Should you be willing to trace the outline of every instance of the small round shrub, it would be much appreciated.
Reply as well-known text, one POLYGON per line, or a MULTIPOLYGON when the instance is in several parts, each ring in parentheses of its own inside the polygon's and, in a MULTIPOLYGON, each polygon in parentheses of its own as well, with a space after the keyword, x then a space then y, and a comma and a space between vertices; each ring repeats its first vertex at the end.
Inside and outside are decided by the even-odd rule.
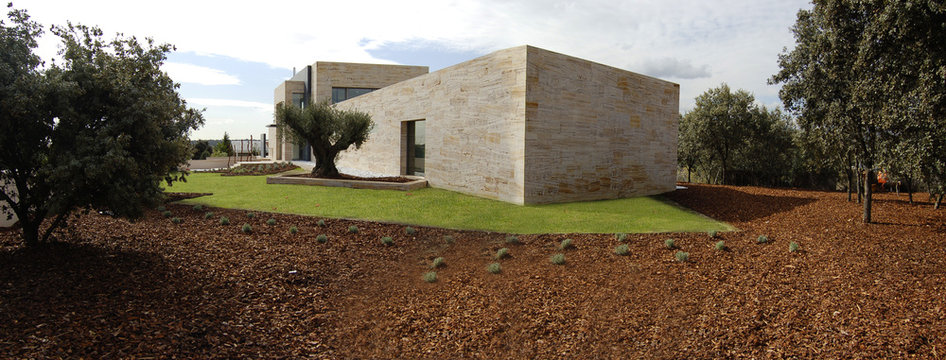
POLYGON ((171 217, 172 213, 170 211, 164 210, 166 211, 163 211, 162 215, 166 218, 167 218, 171 217))
POLYGON ((387 236, 381 238, 381 243, 384 245, 388 246, 393 245, 393 238, 388 236, 387 236))
POLYGON ((676 248, 675 241, 675 240, 671 238, 665 240, 664 244, 667 249, 672 249, 676 248))
POLYGON ((627 234, 625 233, 616 233, 615 236, 618 241, 623 242, 627 241, 627 234))
POLYGON ((198 204, 193 206, 193 210, 197 211, 201 211, 203 210, 203 206, 200 204, 198 204))
POLYGON ((328 239, 326 234, 321 234, 317 236, 316 239, 319 243, 326 243, 328 239))
POLYGON ((417 230, 409 226, 408 226, 404 228, 406 235, 413 235, 416 231, 417 230))
POLYGON ((213 217, 214 215, 214 213, 212 212, 206 212, 204 215, 204 219, 209 219, 213 217))
POLYGON ((718 232, 714 230, 707 232, 708 237, 711 238, 716 238, 718 236, 718 232))
POLYGON ((678 251, 675 253, 675 257, 678 262, 684 262, 688 261, 689 256, 689 252, 678 251))
POLYGON ((573 247, 573 240, 571 239, 564 239, 560 244, 559 249, 561 250, 565 250, 573 247))
POLYGON ((450 235, 444 235, 443 238, 444 242, 448 244, 453 244, 455 241, 454 237, 450 235))
POLYGON ((181 218, 177 217, 173 217, 172 219, 171 217, 171 222, 175 224, 180 224, 182 222, 181 218))
POLYGON ((511 235, 506 237, 505 242, 508 244, 520 244, 520 241, 517 236, 511 235))
POLYGON ((250 224, 246 223, 244 223, 241 229, 242 232, 247 234, 252 232, 252 227, 250 224))
POLYGON ((552 263, 557 265, 561 265, 565 264, 565 258, 564 254, 555 254, 549 259, 552 263))
POLYGON ((763 244, 769 242, 769 241, 768 237, 764 235, 761 235, 756 239, 757 243, 763 244))
POLYGON ((616 255, 625 256, 629 254, 629 248, 627 244, 621 244, 614 249, 614 252, 616 255))
POLYGON ((349 225, 348 231, 349 233, 353 233, 354 234, 359 232, 359 228, 357 226, 353 225, 351 225, 350 227, 349 225))
POLYGON ((497 260, 505 258, 509 256, 509 249, 507 248, 502 248, 498 250, 495 256, 495 260, 496 258, 497 260))
POLYGON ((492 263, 488 265, 487 270, 489 272, 493 274, 497 274, 501 272, 502 271, 501 266, 499 263, 492 263))
POLYGON ((246 217, 251 219, 255 218, 255 213, 251 212, 247 212, 249 213, 246 213, 246 217))
POLYGON ((299 229, 295 226, 291 226, 289 229, 289 233, 292 234, 297 234, 298 230, 299 229))
POLYGON ((222 225, 229 225, 230 223, 229 218, 224 216, 220 218, 219 223, 222 225))
POLYGON ((320 227, 325 227, 326 225, 325 221, 321 219, 319 221, 318 219, 317 225, 320 227))
POLYGON ((726 249, 725 241, 722 241, 722 240, 715 243, 714 248, 717 250, 722 251, 726 249))
POLYGON ((276 224, 276 220, 273 218, 269 218, 271 219, 268 219, 266 223, 271 226, 275 225, 276 224))
POLYGON ((428 283, 432 283, 437 281, 437 273, 433 271, 429 272, 428 272, 423 275, 423 280, 428 283))
POLYGON ((167 210, 165 206, 159 206, 155 209, 158 210, 156 211, 163 212, 167 210))
POLYGON ((797 242, 790 242, 789 247, 789 251, 791 252, 795 252, 799 250, 800 246, 797 242))
POLYGON ((442 257, 438 257, 434 259, 433 260, 431 264, 431 268, 438 268, 444 265, 445 259, 442 257))

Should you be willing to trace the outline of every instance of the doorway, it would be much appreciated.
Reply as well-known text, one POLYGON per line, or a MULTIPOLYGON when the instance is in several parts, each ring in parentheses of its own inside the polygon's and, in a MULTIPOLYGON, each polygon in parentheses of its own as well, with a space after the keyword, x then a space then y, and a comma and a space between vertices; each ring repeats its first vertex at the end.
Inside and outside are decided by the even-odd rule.
POLYGON ((403 122, 406 131, 405 152, 405 174, 419 176, 424 176, 425 172, 425 120, 403 122))

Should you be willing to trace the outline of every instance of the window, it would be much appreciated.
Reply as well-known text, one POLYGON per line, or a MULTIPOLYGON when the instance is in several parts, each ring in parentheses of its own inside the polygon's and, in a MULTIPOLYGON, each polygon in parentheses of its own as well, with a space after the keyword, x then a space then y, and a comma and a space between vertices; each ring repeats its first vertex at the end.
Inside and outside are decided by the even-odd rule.
POLYGON ((366 88, 354 88, 332 87, 332 103, 338 103, 358 96, 366 94, 373 91, 378 89, 366 88))
POLYGON ((302 108, 304 107, 303 101, 304 99, 304 94, 302 93, 292 93, 292 104, 297 107, 302 108))

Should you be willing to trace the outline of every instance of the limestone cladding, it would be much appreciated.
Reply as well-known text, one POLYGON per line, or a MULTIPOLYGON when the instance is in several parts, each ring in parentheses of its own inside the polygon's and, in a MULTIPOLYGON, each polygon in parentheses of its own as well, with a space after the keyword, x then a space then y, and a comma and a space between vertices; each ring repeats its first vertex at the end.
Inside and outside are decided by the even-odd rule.
POLYGON ((335 62, 317 62, 312 66, 314 83, 312 94, 314 102, 332 101, 332 87, 359 88, 369 88, 378 89, 412 78, 429 73, 428 66, 422 66, 349 63, 335 62))
POLYGON ((525 203, 548 203, 619 198, 657 194, 675 190, 677 126, 679 115, 679 85, 658 79, 529 46, 528 51, 525 144, 525 203))
POLYGON ((500 51, 428 74, 397 83, 339 104, 340 108, 364 111, 370 113, 377 126, 361 149, 342 152, 338 166, 387 174, 403 174, 406 161, 406 122, 426 120, 425 176, 431 186, 519 204, 552 203, 649 195, 672 191, 675 185, 677 121, 679 116, 679 85, 650 77, 529 46, 521 46, 500 51))
POLYGON ((500 51, 396 84, 341 103, 339 107, 364 111, 371 114, 376 126, 368 140, 360 150, 343 152, 338 162, 340 166, 390 174, 403 174, 405 147, 406 121, 426 120, 425 176, 430 186, 520 204, 524 203, 523 185, 526 66, 526 46, 500 51))

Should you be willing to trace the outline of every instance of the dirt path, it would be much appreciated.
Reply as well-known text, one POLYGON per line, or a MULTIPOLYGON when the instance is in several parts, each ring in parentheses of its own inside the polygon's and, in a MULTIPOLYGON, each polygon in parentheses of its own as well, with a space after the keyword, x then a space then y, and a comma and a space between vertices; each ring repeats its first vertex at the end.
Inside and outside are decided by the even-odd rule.
POLYGON ((217 209, 211 221, 189 206, 168 206, 184 223, 175 225, 155 211, 136 223, 89 214, 60 237, 73 240, 40 250, 18 249, 12 232, 0 235, 0 357, 64 357, 121 358, 150 356, 188 358, 219 357, 408 358, 785 358, 946 358, 946 211, 905 203, 905 197, 879 194, 875 207, 876 224, 860 224, 858 205, 845 202, 845 194, 745 187, 695 186, 669 196, 672 200, 743 229, 711 239, 705 234, 653 234, 628 236, 629 256, 612 254, 619 242, 611 235, 520 235, 521 245, 505 244, 505 234, 418 228, 414 235, 406 235, 403 226, 329 219, 321 229, 316 218, 263 214, 250 219, 242 212, 217 209), (446 266, 437 270, 438 282, 426 283, 420 279, 434 257, 444 257, 446 266), (507 246, 512 257, 501 260, 501 274, 485 271, 498 249, 507 246), (564 238, 573 238, 575 247, 561 252, 556 248, 564 238), (564 252, 566 265, 553 265, 548 257, 564 252), (673 258, 677 250, 689 252, 689 262, 679 263, 673 258), (666 238, 674 238, 679 249, 665 249, 666 238), (381 236, 393 236, 394 246, 382 246, 381 236), (724 240, 729 250, 716 251, 713 243, 724 240), (243 222, 253 226, 251 235, 239 231, 243 222), (789 242, 799 242, 801 251, 789 253, 789 242), (230 217, 229 227, 217 223, 220 215, 230 217), (325 245, 315 240, 319 233, 329 234, 325 245), (760 234, 771 238, 765 245, 755 242, 760 234), (297 235, 288 234, 290 224, 300 227, 297 235), (360 227, 357 234, 347 233, 351 224, 360 227))

